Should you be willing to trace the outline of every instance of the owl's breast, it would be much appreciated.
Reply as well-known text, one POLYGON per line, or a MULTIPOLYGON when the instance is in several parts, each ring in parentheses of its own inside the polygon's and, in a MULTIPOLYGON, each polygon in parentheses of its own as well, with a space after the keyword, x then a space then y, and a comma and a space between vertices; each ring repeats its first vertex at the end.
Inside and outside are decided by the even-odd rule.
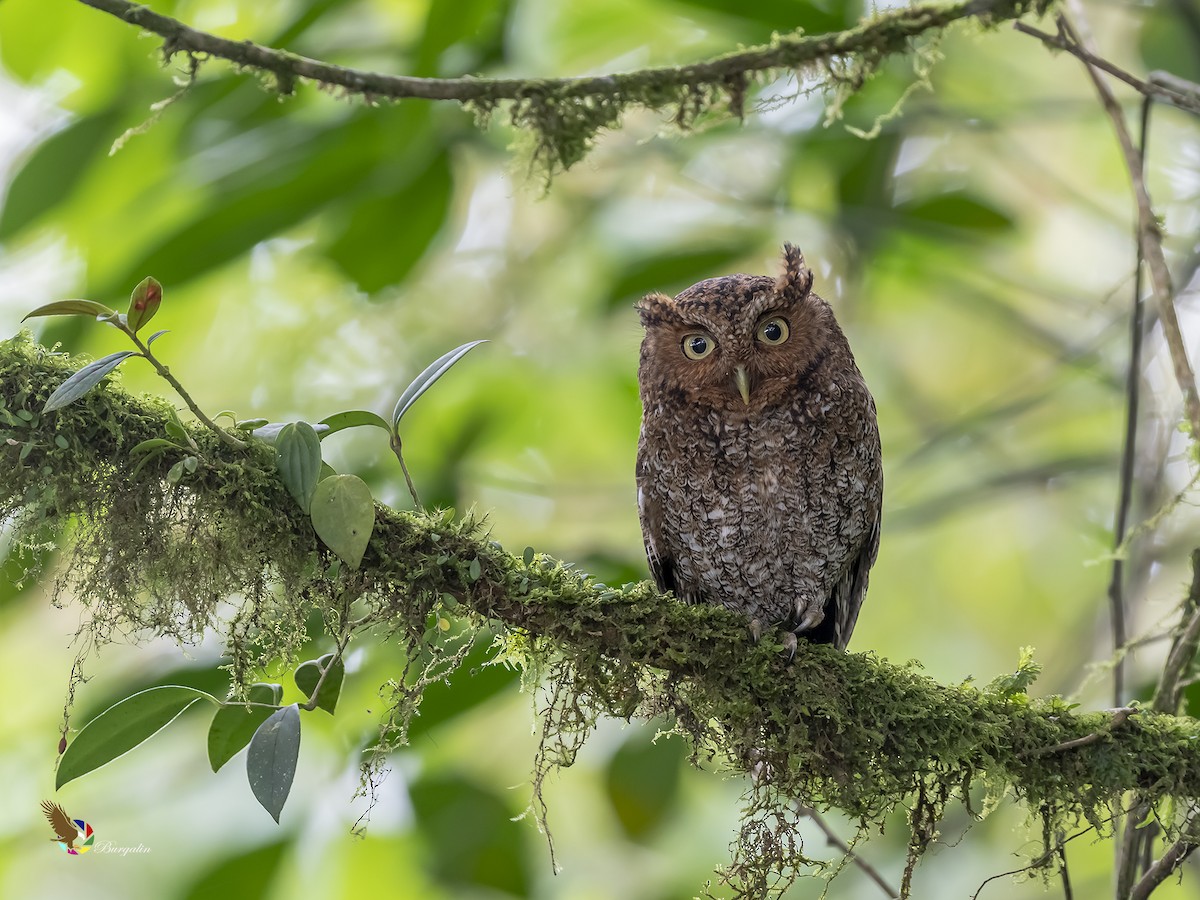
POLYGON ((677 419, 659 432, 648 419, 640 453, 639 489, 657 505, 655 538, 662 554, 672 560, 676 591, 685 601, 723 604, 766 622, 783 621, 801 600, 826 595, 844 569, 849 552, 859 546, 869 527, 866 514, 855 511, 871 506, 861 494, 870 480, 867 463, 856 462, 856 451, 871 444, 863 429, 846 430, 786 408, 744 421, 698 415, 688 424, 677 419))

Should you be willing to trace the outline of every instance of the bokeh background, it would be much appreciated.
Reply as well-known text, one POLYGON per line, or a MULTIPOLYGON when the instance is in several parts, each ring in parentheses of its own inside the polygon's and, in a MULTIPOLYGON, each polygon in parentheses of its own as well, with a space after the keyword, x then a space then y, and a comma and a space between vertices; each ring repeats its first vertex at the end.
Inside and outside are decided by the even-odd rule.
MULTIPOLYGON (((496 540, 557 555, 613 584, 645 577, 632 477, 638 419, 636 297, 734 271, 774 272, 783 240, 801 244, 848 334, 878 404, 887 478, 882 549, 851 650, 920 663, 938 680, 988 679, 1015 666, 1020 646, 1033 645, 1046 669, 1034 692, 1071 694, 1087 707, 1110 706, 1107 585, 1134 265, 1129 184, 1110 130, 1079 63, 1009 29, 956 28, 937 49, 944 58, 873 141, 853 135, 887 112, 915 78, 911 60, 896 59, 828 125, 821 95, 804 96, 794 78, 759 86, 754 113, 681 135, 659 115, 634 112, 581 163, 546 187, 501 116, 484 132, 456 105, 367 105, 304 85, 286 100, 222 63, 204 65, 194 86, 113 154, 113 143, 176 91, 184 60, 163 70, 152 38, 71 0, 3 0, 0 12, 0 335, 15 334, 25 311, 56 298, 87 297, 116 306, 147 273, 166 285, 158 350, 204 408, 275 420, 317 419, 346 408, 388 411, 399 390, 431 359, 468 339, 489 338, 412 410, 405 429, 406 458, 427 503, 486 511, 496 540)), ((528 817, 535 699, 483 654, 429 697, 361 838, 354 837, 358 754, 382 709, 377 687, 401 672, 401 652, 382 643, 355 652, 337 717, 307 716, 299 774, 278 827, 250 796, 240 757, 214 776, 204 755, 205 717, 186 715, 137 751, 66 787, 58 799, 113 844, 150 852, 65 858, 51 842, 37 803, 53 795, 53 762, 83 605, 50 606, 46 582, 19 589, 0 578, 0 638, 6 687, 0 711, 0 896, 111 898, 672 898, 693 896, 727 856, 745 784, 716 770, 693 770, 679 738, 653 739, 661 723, 604 722, 573 768, 556 776, 547 792, 561 873, 553 874, 545 841, 528 817)), ((851 26, 865 12, 858 0, 153 0, 153 8, 229 38, 250 39, 343 64, 416 75, 574 75, 694 61, 801 26, 812 33, 851 26)), ((1155 111, 1148 168, 1189 333, 1194 333, 1200 198, 1200 127, 1182 112, 1155 111)), ((957 812, 916 875, 918 897, 962 897, 1039 852, 1022 810, 1005 801, 982 823, 957 812)), ((1103 54, 1138 74, 1157 67, 1200 81, 1200 18, 1189 0, 1084 5, 1103 54)), ((76 726, 131 691, 164 682, 221 688, 219 642, 186 648, 131 639, 92 656, 73 716, 76 726)), ((1134 521, 1148 517, 1192 477, 1174 421, 1179 402, 1150 320, 1134 521)), ((1156 635, 1181 592, 1197 519, 1188 502, 1139 538, 1130 559, 1135 635, 1156 635)), ((377 435, 345 432, 326 443, 337 469, 361 474, 381 499, 410 503, 395 461, 377 435)), ((1087 834, 1069 845, 1074 896, 1108 895, 1112 846, 1087 834)), ((35 322, 41 341, 95 357, 124 347, 116 331, 71 319, 35 322)), ((901 816, 861 849, 894 885, 900 880, 906 831, 901 816)), ((1161 658, 1161 641, 1135 654, 1132 692, 1146 696, 1161 658)), ((831 885, 830 898, 883 896, 851 867, 831 885)), ((1042 896, 1037 877, 991 882, 983 898, 1042 896)), ((127 365, 123 383, 135 390, 163 392, 147 366, 127 365)), ((1200 897, 1193 872, 1155 896, 1200 897)), ((808 853, 838 859, 813 829, 808 853)), ((818 896, 822 882, 803 880, 790 896, 818 896)))

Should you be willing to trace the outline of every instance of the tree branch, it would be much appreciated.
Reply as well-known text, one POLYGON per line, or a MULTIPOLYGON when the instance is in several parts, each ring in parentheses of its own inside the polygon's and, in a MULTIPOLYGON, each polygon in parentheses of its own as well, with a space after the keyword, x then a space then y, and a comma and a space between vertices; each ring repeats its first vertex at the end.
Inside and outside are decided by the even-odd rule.
POLYGON ((596 132, 615 123, 623 109, 637 105, 653 109, 677 108, 677 120, 682 126, 723 100, 729 111, 740 118, 747 80, 760 73, 825 65, 832 80, 861 85, 889 55, 906 52, 913 38, 939 31, 957 21, 973 19, 990 26, 1031 12, 1044 13, 1051 0, 957 0, 947 3, 924 3, 880 13, 845 31, 809 36, 800 30, 775 37, 771 43, 691 64, 599 76, 542 79, 420 78, 344 67, 246 41, 234 41, 204 32, 129 0, 78 0, 82 3, 162 37, 165 60, 180 52, 223 59, 239 67, 272 74, 281 93, 291 94, 297 80, 306 79, 370 100, 426 99, 458 101, 486 114, 503 101, 513 102, 513 124, 533 128, 540 137, 539 150, 565 169, 582 157, 596 132))
MULTIPOLYGON (((744 618, 721 608, 685 605, 661 594, 647 582, 613 589, 544 556, 510 556, 476 526, 440 514, 404 513, 381 507, 363 566, 352 576, 368 614, 357 624, 390 633, 423 626, 432 604, 453 597, 465 614, 485 617, 538 653, 561 654, 571 689, 588 710, 624 717, 667 712, 737 768, 762 767, 770 790, 806 805, 835 805, 854 817, 876 822, 920 789, 932 816, 984 771, 1040 811, 1098 817, 1125 791, 1137 789, 1145 798, 1200 798, 1200 721, 1146 712, 1114 727, 1112 712, 1078 714, 1061 698, 1032 699, 1008 689, 939 684, 907 666, 803 642, 790 663, 769 640, 753 642, 744 618), (1070 744, 1070 752, 1039 757, 1038 749, 1070 744)), ((335 603, 346 585, 324 577, 327 555, 275 471, 273 449, 254 440, 246 451, 232 452, 204 428, 193 429, 206 463, 175 485, 165 480, 170 458, 149 462, 135 478, 129 448, 166 433, 171 408, 159 400, 133 398, 111 384, 101 385, 67 408, 42 416, 44 399, 80 362, 41 350, 24 335, 0 345, 0 520, 13 523, 19 541, 58 523, 79 522, 76 546, 67 553, 67 575, 96 622, 194 637, 217 624, 228 597, 248 598, 229 628, 229 649, 273 633, 335 603), (247 636, 246 622, 257 621, 261 632, 247 636)))

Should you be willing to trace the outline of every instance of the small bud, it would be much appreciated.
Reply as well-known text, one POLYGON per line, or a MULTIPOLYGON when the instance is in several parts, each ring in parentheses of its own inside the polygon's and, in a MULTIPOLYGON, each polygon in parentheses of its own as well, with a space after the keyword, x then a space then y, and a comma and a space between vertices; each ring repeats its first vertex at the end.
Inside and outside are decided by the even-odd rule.
POLYGON ((60 738, 58 746, 58 754, 61 756, 65 751, 67 747, 67 740, 65 736, 60 738))
POLYGON ((156 279, 148 276, 140 282, 131 294, 130 304, 127 315, 127 325, 135 333, 155 316, 162 299, 162 286, 156 279))

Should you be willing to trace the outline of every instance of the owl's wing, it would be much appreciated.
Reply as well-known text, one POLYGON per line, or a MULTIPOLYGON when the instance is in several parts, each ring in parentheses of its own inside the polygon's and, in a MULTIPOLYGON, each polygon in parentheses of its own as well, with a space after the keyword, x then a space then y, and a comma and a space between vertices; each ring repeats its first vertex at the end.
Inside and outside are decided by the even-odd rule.
POLYGON ((664 538, 664 519, 661 501, 644 469, 644 461, 640 453, 637 468, 638 501, 639 515, 647 560, 651 574, 660 590, 678 593, 675 581, 675 565, 673 559, 666 550, 664 538))
POLYGON ((826 610, 826 621, 833 620, 833 630, 832 641, 838 649, 845 649, 853 632, 868 585, 869 571, 876 559, 879 545, 881 511, 877 506, 871 529, 857 556, 851 560, 846 574, 835 587, 826 610))

